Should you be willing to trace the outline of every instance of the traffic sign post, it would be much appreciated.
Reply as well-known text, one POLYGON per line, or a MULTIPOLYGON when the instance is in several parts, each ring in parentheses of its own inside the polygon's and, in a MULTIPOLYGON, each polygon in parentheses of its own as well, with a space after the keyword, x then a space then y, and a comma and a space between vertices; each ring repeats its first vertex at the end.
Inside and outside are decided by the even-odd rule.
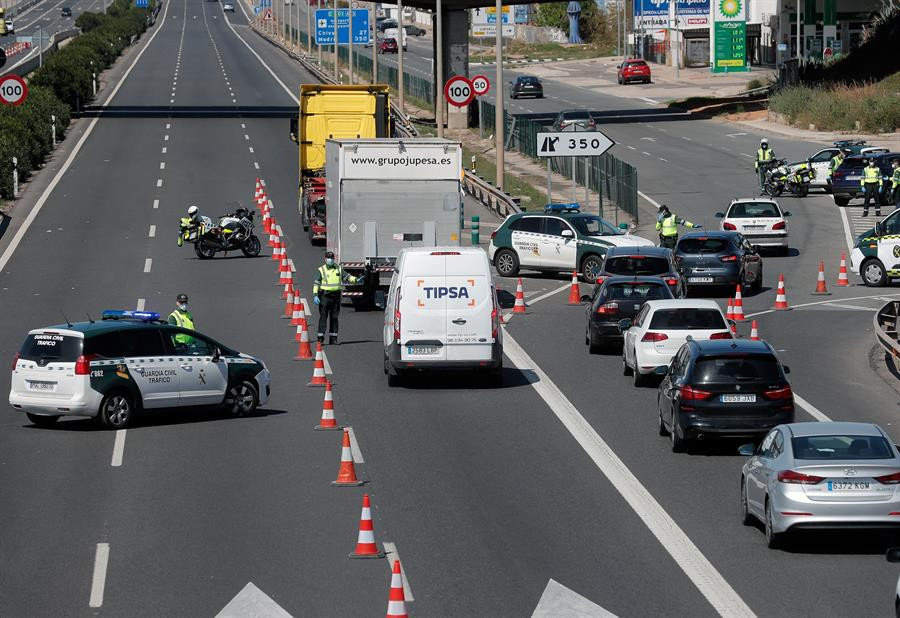
MULTIPOLYGON (((316 26, 315 39, 316 45, 334 45, 335 33, 335 11, 331 9, 316 9, 315 14, 316 26)), ((365 9, 352 9, 352 20, 353 44, 366 44, 370 43, 369 30, 369 11, 365 9)), ((338 45, 344 45, 349 44, 349 33, 350 27, 348 9, 338 9, 337 29, 338 45)))
POLYGON ((447 101, 450 105, 461 108, 470 104, 475 97, 475 93, 471 82, 464 76, 454 76, 447 81, 444 88, 444 94, 447 101))
POLYGON ((5 104, 15 106, 22 104, 27 99, 28 89, 24 80, 17 75, 9 74, 0 78, 0 99, 5 104))
POLYGON ((490 90, 490 83, 486 76, 482 75, 477 75, 471 79, 472 90, 476 96, 483 96, 490 90))

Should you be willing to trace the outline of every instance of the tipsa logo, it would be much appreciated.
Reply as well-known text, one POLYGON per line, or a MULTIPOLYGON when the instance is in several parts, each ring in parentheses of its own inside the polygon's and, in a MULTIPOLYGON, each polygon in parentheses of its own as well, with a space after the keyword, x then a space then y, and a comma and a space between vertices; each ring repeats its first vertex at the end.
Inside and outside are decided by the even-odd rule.
POLYGON ((468 288, 466 287, 446 286, 448 287, 422 287, 426 295, 426 299, 437 299, 446 297, 451 299, 460 298, 470 298, 468 288))

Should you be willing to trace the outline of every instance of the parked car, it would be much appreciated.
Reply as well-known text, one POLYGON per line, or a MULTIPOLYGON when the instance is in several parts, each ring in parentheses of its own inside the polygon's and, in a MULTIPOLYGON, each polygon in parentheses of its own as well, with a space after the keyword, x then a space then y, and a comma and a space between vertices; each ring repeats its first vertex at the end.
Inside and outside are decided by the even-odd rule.
POLYGON ((602 284, 607 277, 616 276, 653 276, 658 277, 668 285, 674 298, 680 298, 686 296, 686 285, 678 267, 672 250, 664 247, 649 246, 617 246, 608 248, 601 267, 596 276, 595 284, 602 284))
POLYGON ((889 152, 870 155, 854 155, 845 158, 841 165, 834 173, 832 180, 832 193, 834 202, 838 206, 847 206, 852 199, 863 198, 864 192, 860 182, 863 174, 863 169, 868 163, 868 159, 874 159, 882 174, 882 189, 879 196, 883 205, 890 204, 890 179, 892 172, 892 161, 900 158, 900 152, 889 152))
POLYGON ((787 255, 789 250, 788 239, 788 227, 785 219, 791 216, 790 211, 782 211, 780 207, 775 200, 762 198, 744 198, 733 200, 725 212, 716 212, 715 216, 722 219, 721 226, 722 231, 736 231, 741 233, 751 244, 755 248, 777 248, 782 254, 787 255))
POLYGON ((851 252, 850 259, 850 270, 861 277, 866 285, 870 287, 880 287, 900 277, 900 269, 898 269, 898 256, 900 256, 900 209, 896 209, 887 216, 879 221, 875 221, 875 227, 869 229, 858 235, 855 245, 851 252))
POLYGON ((392 38, 387 38, 383 37, 378 40, 378 47, 377 51, 382 54, 389 53, 398 53, 398 46, 396 40, 392 38))
POLYGON ((617 78, 620 85, 634 82, 651 83, 651 70, 648 64, 644 60, 638 59, 627 60, 618 66, 617 78))
POLYGON ((596 129, 596 124, 590 113, 586 110, 563 110, 558 113, 553 124, 553 131, 560 131, 571 125, 577 125, 578 129, 592 131, 596 129))
POLYGON ((706 231, 687 233, 679 239, 674 252, 682 273, 686 277, 688 288, 707 286, 733 286, 740 284, 744 290, 755 293, 761 291, 763 276, 763 262, 757 251, 741 233, 733 231, 706 231))
POLYGON ((226 12, 230 12, 234 13, 235 9, 233 3, 227 2, 223 4, 223 11, 226 12))
POLYGON ((583 296, 581 300, 588 303, 586 307, 587 320, 585 342, 591 354, 599 352, 601 348, 622 343, 623 335, 618 325, 621 320, 634 317, 646 301, 674 298, 668 285, 661 278, 652 276, 612 276, 607 278, 599 285, 595 286, 593 296, 583 296))
POLYGON ((61 16, 64 17, 72 17, 72 11, 70 7, 66 6, 61 9, 61 16))
POLYGON ((527 96, 531 96, 537 98, 543 98, 543 86, 541 82, 537 77, 531 76, 519 76, 512 82, 510 82, 510 98, 515 99, 527 96))
POLYGON ((15 30, 14 21, 11 19, 6 19, 5 21, 7 34, 10 35, 15 34, 15 30))

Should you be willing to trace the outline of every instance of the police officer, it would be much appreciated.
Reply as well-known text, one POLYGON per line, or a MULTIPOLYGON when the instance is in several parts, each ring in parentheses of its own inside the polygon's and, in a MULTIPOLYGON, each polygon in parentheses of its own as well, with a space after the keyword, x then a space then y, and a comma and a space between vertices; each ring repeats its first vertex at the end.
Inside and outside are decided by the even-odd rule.
POLYGON ((314 303, 319 306, 319 317, 317 333, 317 341, 323 343, 328 323, 330 322, 329 344, 337 344, 339 324, 338 320, 342 296, 341 292, 342 284, 347 283, 351 284, 363 282, 364 276, 357 278, 343 271, 340 265, 336 264, 333 251, 326 251, 325 256, 325 262, 317 271, 313 287, 314 303))
POLYGON ((867 165, 863 170, 863 175, 860 181, 861 185, 864 190, 864 208, 863 217, 868 216, 869 206, 870 200, 874 200, 876 209, 875 216, 881 216, 881 200, 879 194, 879 190, 882 185, 881 171, 876 165, 875 158, 870 158, 867 165))
POLYGON ((757 152, 755 163, 755 169, 758 174, 760 192, 763 193, 763 188, 765 180, 765 172, 769 165, 774 159, 774 152, 769 146, 767 138, 763 138, 760 142, 760 146, 757 152))
MULTIPOLYGON (((176 308, 169 315, 167 320, 169 324, 188 329, 194 330, 194 320, 192 315, 188 309, 188 296, 183 293, 179 293, 176 299, 176 308)), ((176 343, 186 346, 190 345, 194 340, 191 336, 184 334, 176 334, 174 338, 176 343)))
POLYGON ((199 208, 195 205, 191 205, 187 212, 188 216, 180 218, 180 228, 177 243, 180 248, 183 245, 184 235, 187 228, 193 225, 199 225, 202 221, 199 212, 199 208))
POLYGON ((843 150, 839 150, 835 156, 831 159, 829 167, 829 175, 827 181, 829 187, 831 186, 834 172, 838 169, 843 162, 845 157, 845 154, 843 150))
POLYGON ((895 159, 892 161, 891 192, 891 200, 894 206, 900 206, 900 159, 895 159))
POLYGON ((664 204, 659 207, 656 226, 660 239, 660 246, 672 249, 676 246, 678 238, 678 233, 677 226, 682 225, 688 228, 702 228, 703 226, 699 224, 695 224, 671 213, 667 205, 664 204))

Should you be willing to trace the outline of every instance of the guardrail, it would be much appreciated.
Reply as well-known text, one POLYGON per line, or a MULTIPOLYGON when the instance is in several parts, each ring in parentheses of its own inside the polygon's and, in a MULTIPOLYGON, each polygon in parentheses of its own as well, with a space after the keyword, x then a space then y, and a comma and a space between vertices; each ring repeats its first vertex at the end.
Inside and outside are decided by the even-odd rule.
POLYGON ((880 308, 876 313, 873 319, 874 329, 877 339, 881 346, 896 359, 900 358, 900 333, 898 333, 898 322, 900 322, 900 301, 890 301, 880 308))
POLYGON ((469 171, 465 171, 463 185, 466 192, 485 206, 489 208, 499 216, 505 217, 509 215, 521 212, 519 205, 511 196, 500 190, 487 181, 469 171))

